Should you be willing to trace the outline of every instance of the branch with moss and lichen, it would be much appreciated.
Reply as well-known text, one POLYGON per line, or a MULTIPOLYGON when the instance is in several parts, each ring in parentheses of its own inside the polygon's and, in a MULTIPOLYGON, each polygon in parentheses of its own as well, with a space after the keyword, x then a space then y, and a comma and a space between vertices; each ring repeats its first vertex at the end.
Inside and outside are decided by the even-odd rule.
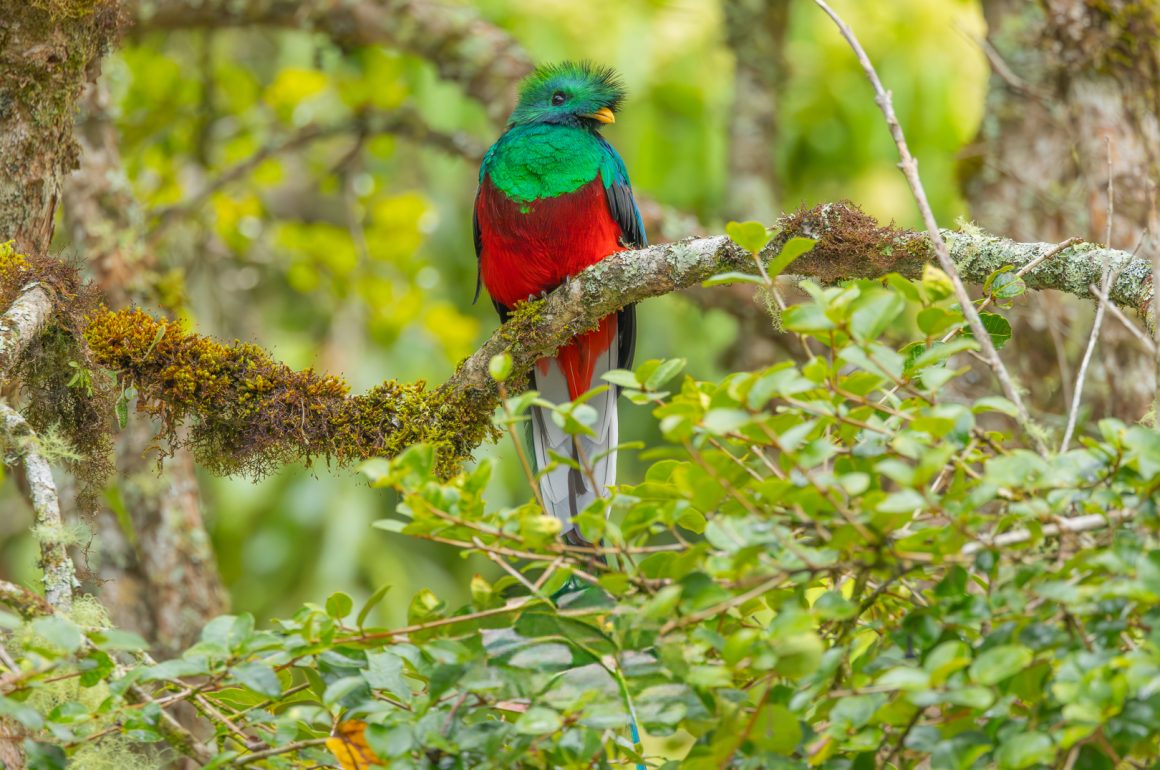
POLYGON ((47 604, 65 612, 71 607, 74 587, 78 586, 75 567, 67 551, 67 541, 61 516, 56 486, 48 463, 36 448, 36 436, 23 417, 5 403, 0 402, 0 421, 5 453, 19 456, 23 463, 40 546, 40 562, 47 604))
MULTIPOLYGON (((351 395, 347 384, 337 377, 290 369, 253 344, 228 345, 193 334, 138 310, 93 313, 86 334, 94 359, 138 389, 138 408, 163 420, 166 441, 191 444, 199 460, 213 471, 263 473, 287 462, 320 458, 340 463, 378 456, 392 456, 413 443, 424 442, 437 446, 441 473, 452 473, 481 442, 496 436, 490 420, 500 398, 487 366, 493 355, 510 354, 516 375, 524 375, 538 359, 552 353, 564 342, 625 305, 697 285, 720 272, 752 270, 754 257, 723 235, 658 245, 617 253, 585 271, 541 301, 527 302, 439 388, 388 381, 364 395, 351 395), (184 421, 193 423, 187 439, 177 430, 184 421)), ((793 272, 828 283, 850 278, 875 278, 891 272, 918 278, 934 253, 924 234, 882 226, 850 203, 832 203, 782 217, 777 235, 760 254, 771 260, 791 236, 808 236, 817 244, 793 264, 793 272)), ((1115 303, 1147 313, 1151 290, 1151 264, 1127 253, 1085 243, 1058 250, 1050 244, 1017 243, 972 229, 943 233, 954 261, 965 280, 980 284, 1005 264, 1019 269, 1056 250, 1022 277, 1031 288, 1063 290, 1086 298, 1106 259, 1124 268, 1110 295, 1115 303)))

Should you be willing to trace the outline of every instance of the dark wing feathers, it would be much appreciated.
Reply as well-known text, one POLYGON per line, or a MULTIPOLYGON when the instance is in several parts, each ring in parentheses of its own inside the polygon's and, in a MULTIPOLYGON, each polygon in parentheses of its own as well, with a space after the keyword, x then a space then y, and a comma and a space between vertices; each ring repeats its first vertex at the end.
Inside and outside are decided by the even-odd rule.
POLYGON ((630 187, 627 182, 615 181, 606 187, 606 194, 612 215, 622 230, 621 241, 622 245, 629 248, 640 248, 647 245, 643 224, 630 187))
POLYGON ((473 208, 473 215, 472 219, 474 246, 477 259, 477 283, 474 294, 472 303, 473 305, 477 302, 481 292, 482 286, 481 261, 482 247, 482 239, 480 226, 478 216, 478 208, 480 191, 478 189, 473 208))
MULTIPOLYGON (((612 216, 621 229, 620 243, 627 248, 642 248, 648 244, 642 220, 633 196, 626 169, 618 153, 609 144, 604 144, 609 163, 602 172, 608 174, 612 179, 606 178, 606 196, 612 216)), ((631 368, 634 359, 636 340, 636 314, 635 305, 629 305, 618 312, 618 367, 631 368)))

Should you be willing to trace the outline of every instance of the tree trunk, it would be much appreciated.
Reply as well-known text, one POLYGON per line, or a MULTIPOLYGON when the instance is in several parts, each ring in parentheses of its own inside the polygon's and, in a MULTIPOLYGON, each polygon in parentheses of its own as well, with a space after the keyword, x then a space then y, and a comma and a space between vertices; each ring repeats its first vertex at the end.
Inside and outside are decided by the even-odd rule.
MULTIPOLYGON (((118 25, 115 2, 84 0, 6 0, 0 3, 0 242, 12 240, 20 253, 41 255, 48 252, 64 176, 76 166, 78 154, 73 135, 73 111, 82 87, 96 68, 118 25)), ((0 764, 11 770, 24 767, 21 732, 16 724, 0 720, 0 764)))
MULTIPOLYGON (((723 213, 726 220, 757 220, 769 224, 777 217, 779 192, 774 159, 779 101, 787 76, 786 62, 783 53, 790 12, 790 0, 727 0, 724 7, 725 30, 728 46, 735 58, 733 90, 734 96, 729 133, 729 185, 723 213)), ((772 326, 764 295, 746 283, 691 294, 701 307, 723 309, 735 318, 738 324, 737 340, 721 356, 723 367, 734 370, 752 370, 766 365, 790 352, 787 335, 770 333, 772 326)))
MULTIPOLYGON (((1151 3, 1083 0, 983 0, 983 10, 989 26, 988 54, 993 71, 983 124, 962 165, 964 190, 978 224, 1018 240, 1063 240, 1073 235, 1100 242, 1107 240, 1109 171, 1115 189, 1110 245, 1132 249, 1147 224, 1150 208, 1150 179, 1156 179, 1160 154, 1160 14, 1151 3)), ((1061 407, 1070 399, 1073 376, 1069 360, 1082 351, 1090 329, 1090 306, 1061 296, 1043 295, 1042 301, 1017 304, 1015 316, 1026 329, 1014 335, 1008 358, 1022 362, 1024 382, 1035 391, 1039 405, 1061 407)), ((1136 341, 1113 321, 1104 326, 1099 351, 1089 379, 1103 377, 1105 394, 1092 389, 1093 411, 1136 421, 1146 411, 1154 393, 1152 367, 1136 341)), ((1140 255, 1145 256, 1160 243, 1155 236, 1140 255)))
MULTIPOLYGON (((227 609, 226 596, 202 516, 200 492, 191 455, 180 448, 159 467, 149 453, 156 430, 144 416, 134 416, 118 439, 117 466, 122 516, 104 505, 99 513, 99 552, 93 561, 100 586, 94 587, 116 626, 134 630, 152 643, 156 654, 167 658, 194 642, 207 621, 227 609)), ((143 215, 121 164, 116 128, 109 114, 106 89, 100 81, 92 81, 84 91, 76 134, 82 150, 79 169, 65 180, 64 209, 73 246, 81 252, 108 302, 121 307, 133 302, 157 306, 150 279, 152 265, 143 243, 143 215)))
POLYGON ((117 13, 113 2, 9 0, 0 4, 0 193, 0 241, 13 240, 18 251, 35 254, 46 253, 53 233, 54 216, 64 175, 76 166, 78 156, 72 121, 75 102, 92 68, 98 68, 100 59, 116 29, 117 13))

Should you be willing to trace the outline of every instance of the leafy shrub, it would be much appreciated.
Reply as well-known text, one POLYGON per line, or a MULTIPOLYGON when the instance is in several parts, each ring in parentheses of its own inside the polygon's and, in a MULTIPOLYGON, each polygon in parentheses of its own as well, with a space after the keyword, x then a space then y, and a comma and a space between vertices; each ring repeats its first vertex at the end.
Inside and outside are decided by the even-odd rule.
MULTIPOLYGON (((160 707, 186 699, 216 726, 214 767, 367 767, 380 761, 394 768, 576 768, 626 766, 700 768, 1045 767, 1109 768, 1155 762, 1160 744, 1160 552, 1155 537, 1160 483, 1160 432, 1104 419, 1078 449, 1050 456, 1027 450, 1009 402, 994 396, 968 402, 954 395, 959 362, 974 346, 942 275, 930 270, 923 281, 855 282, 825 289, 805 284, 811 300, 785 309, 780 320, 808 352, 806 359, 706 383, 679 376, 681 361, 651 361, 607 377, 634 405, 654 415, 664 440, 642 451, 651 466, 644 480, 594 504, 580 518, 594 549, 561 544, 557 525, 535 502, 496 511, 484 499, 491 463, 443 481, 432 448, 420 446, 365 467, 373 484, 398 493, 397 515, 378 524, 384 529, 484 554, 503 567, 503 578, 472 580, 470 605, 453 609, 427 590, 411 598, 408 627, 385 630, 364 625, 381 592, 358 611, 343 593, 259 629, 248 615, 218 618, 181 658, 154 664, 141 658, 139 639, 65 618, 5 619, 24 673, 4 686, 0 713, 29 730, 31 757, 46 768, 116 732, 144 745, 175 742, 160 707), (78 684, 53 701, 28 696, 63 682, 78 684)), ((509 398, 498 422, 513 431, 538 396, 529 392, 509 398)), ((552 411, 565 431, 584 432, 589 410, 581 400, 552 411)), ((987 325, 1000 342, 1011 329, 995 314, 987 325)))

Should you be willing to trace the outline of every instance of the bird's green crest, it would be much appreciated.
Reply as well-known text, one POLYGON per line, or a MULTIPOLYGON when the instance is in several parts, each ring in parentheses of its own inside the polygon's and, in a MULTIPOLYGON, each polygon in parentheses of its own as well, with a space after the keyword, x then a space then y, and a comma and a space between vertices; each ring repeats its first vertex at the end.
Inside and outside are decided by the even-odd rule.
POLYGON ((537 123, 552 123, 596 127, 611 120, 593 117, 603 109, 615 114, 625 96, 625 90, 617 75, 611 68, 595 65, 589 62, 564 62, 556 64, 541 66, 525 79, 520 88, 518 105, 510 117, 509 126, 537 123))

